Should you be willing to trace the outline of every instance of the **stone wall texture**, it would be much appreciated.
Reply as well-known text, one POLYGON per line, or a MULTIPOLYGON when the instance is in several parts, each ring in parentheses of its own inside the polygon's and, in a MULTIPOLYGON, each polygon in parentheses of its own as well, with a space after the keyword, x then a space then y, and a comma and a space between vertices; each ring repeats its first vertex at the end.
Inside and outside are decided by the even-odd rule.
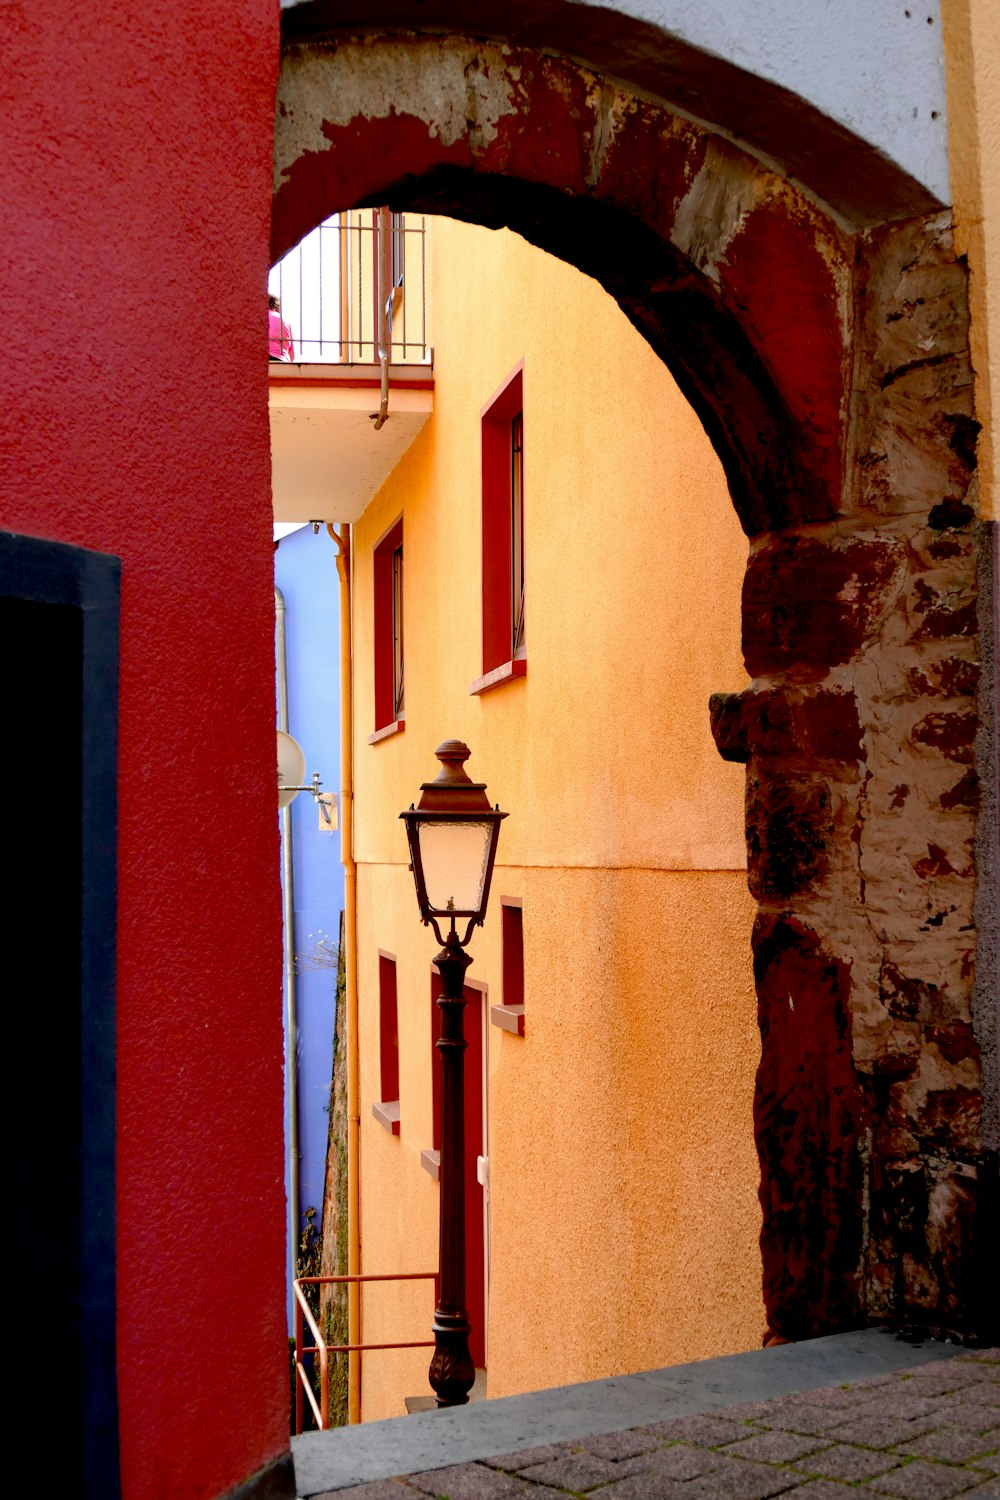
POLYGON ((763 1049, 756 1109, 765 1217, 765 1293, 775 1333, 788 1338, 864 1317, 974 1336, 989 1313, 979 1259, 991 1236, 994 1158, 982 1148, 980 1057, 971 1014, 977 937, 973 917, 978 780, 975 759, 979 667, 974 520, 975 437, 963 266, 955 256, 948 219, 941 217, 866 234, 854 247, 851 385, 845 399, 843 490, 835 521, 780 528, 755 537, 744 587, 744 652, 755 682, 742 698, 712 704, 722 753, 748 760, 747 827, 751 887, 761 907, 754 942, 763 1049))

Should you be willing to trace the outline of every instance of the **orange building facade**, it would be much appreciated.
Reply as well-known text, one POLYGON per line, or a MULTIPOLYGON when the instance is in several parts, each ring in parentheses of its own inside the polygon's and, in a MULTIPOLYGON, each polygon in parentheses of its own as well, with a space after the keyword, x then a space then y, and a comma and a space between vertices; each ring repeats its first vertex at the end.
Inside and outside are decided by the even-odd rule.
MULTIPOLYGON (((506 811, 487 923, 472 941, 467 998, 468 1284, 474 1355, 490 1397, 755 1346, 763 1329, 752 1095, 759 1048, 750 954, 741 768, 721 761, 709 730, 708 695, 743 687, 738 597, 748 549, 709 441, 663 366, 596 282, 507 233, 430 220, 429 296, 435 349, 434 414, 353 528, 354 757, 358 924, 361 1272, 429 1271, 437 1262, 433 936, 419 922, 400 812, 435 771, 434 748, 447 737, 463 738, 473 750, 469 768, 506 811)), ((423 1282, 365 1289, 360 1331, 365 1343, 428 1337, 431 1288, 423 1282)), ((405 1396, 426 1393, 427 1350, 364 1355, 361 1414, 365 1420, 401 1413, 405 1396)))

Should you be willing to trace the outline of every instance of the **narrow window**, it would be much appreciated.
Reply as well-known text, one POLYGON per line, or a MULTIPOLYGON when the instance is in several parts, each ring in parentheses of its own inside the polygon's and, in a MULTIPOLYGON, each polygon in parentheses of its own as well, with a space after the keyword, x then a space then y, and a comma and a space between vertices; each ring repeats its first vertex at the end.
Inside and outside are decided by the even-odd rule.
POLYGON ((374 629, 373 634, 374 697, 374 734, 368 738, 371 743, 403 728, 405 722, 404 703, 404 598, 403 523, 400 517, 374 547, 373 564, 374 629))
POLYGON ((491 1007, 491 1023, 516 1035, 524 1036, 525 1006, 523 924, 523 913, 520 901, 515 898, 501 898, 501 941, 502 987, 501 1003, 491 1007))
POLYGON ((399 1134, 399 1073, 398 1016, 396 962, 393 956, 379 952, 380 1098, 373 1106, 373 1115, 393 1134, 399 1134))
POLYGON ((398 719, 403 712, 404 704, 403 663, 403 549, 401 544, 393 552, 392 558, 393 578, 392 609, 393 649, 393 718, 398 719))
POLYGON ((478 694, 526 672, 525 510, 523 376, 520 366, 482 412, 482 677, 472 684, 470 691, 478 694))
POLYGON ((524 654, 526 645, 525 625, 523 448, 523 412, 518 411, 510 423, 511 521, 512 660, 524 654))

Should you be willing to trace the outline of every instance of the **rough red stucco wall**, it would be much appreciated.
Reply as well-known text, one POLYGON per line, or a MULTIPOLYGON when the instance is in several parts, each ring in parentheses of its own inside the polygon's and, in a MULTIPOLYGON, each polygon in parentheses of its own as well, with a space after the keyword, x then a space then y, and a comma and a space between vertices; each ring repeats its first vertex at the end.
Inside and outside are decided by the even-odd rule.
POLYGON ((17 0, 5 9, 0 172, 4 187, 5 328, 2 525, 115 553, 123 558, 120 748, 118 1055, 119 1384, 124 1497, 216 1497, 287 1446, 287 1379, 283 1299, 282 1062, 277 822, 274 812, 272 556, 263 318, 270 198, 273 88, 278 58, 277 0, 175 0, 167 7, 136 6, 132 0, 17 0))

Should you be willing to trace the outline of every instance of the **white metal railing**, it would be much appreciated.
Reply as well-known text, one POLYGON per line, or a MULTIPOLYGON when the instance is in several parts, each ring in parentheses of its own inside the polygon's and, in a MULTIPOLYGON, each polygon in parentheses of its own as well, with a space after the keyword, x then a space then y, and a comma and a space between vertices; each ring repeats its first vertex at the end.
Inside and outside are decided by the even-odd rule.
POLYGON ((269 272, 268 295, 279 302, 278 319, 269 321, 269 352, 272 358, 297 362, 379 365, 379 285, 384 286, 389 330, 389 357, 392 363, 424 364, 429 358, 426 306, 426 222, 423 216, 381 213, 377 210, 362 210, 333 216, 313 230, 269 272))

